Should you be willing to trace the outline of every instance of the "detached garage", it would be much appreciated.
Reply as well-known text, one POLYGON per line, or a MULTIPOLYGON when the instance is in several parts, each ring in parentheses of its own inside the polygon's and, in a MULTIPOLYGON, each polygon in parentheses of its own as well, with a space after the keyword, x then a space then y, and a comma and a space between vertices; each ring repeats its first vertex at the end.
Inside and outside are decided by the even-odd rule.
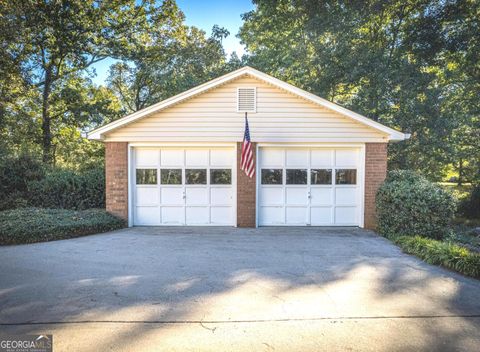
POLYGON ((244 67, 147 108, 134 113, 91 132, 88 138, 105 142, 106 150, 106 196, 107 210, 128 220, 129 226, 328 226, 355 226, 375 228, 374 204, 376 191, 386 175, 387 142, 407 139, 406 135, 249 67, 244 67), (245 117, 247 113, 256 174, 249 178, 241 168, 240 162, 245 129, 245 117))

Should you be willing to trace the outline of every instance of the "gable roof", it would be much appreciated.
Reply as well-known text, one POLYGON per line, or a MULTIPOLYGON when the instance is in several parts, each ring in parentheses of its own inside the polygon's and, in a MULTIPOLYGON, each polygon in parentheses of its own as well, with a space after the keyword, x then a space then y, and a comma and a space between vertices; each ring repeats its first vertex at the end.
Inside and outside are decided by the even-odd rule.
POLYGON ((401 132, 388 127, 366 117, 338 105, 269 75, 250 67, 246 66, 229 73, 162 101, 107 124, 88 133, 88 138, 92 140, 103 140, 105 134, 142 118, 151 114, 162 110, 221 85, 245 75, 249 75, 300 97, 318 105, 336 112, 388 135, 389 140, 395 141, 408 139, 410 135, 401 132))

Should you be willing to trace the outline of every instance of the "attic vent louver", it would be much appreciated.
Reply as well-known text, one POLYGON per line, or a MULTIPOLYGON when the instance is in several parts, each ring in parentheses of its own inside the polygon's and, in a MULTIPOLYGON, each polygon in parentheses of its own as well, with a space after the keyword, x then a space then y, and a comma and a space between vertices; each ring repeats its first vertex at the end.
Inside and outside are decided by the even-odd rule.
POLYGON ((250 112, 255 113, 256 111, 256 88, 254 87, 250 88, 244 87, 240 88, 237 88, 237 112, 250 112))

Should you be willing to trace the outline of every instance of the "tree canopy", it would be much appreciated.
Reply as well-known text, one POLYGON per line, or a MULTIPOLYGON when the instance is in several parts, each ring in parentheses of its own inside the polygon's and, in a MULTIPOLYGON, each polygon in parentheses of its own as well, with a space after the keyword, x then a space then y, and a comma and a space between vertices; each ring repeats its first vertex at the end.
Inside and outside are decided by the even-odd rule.
POLYGON ((0 151, 15 154, 25 150, 40 155, 45 163, 75 167, 102 162, 102 145, 83 139, 85 131, 143 108, 246 64, 349 108, 384 124, 412 134, 411 140, 390 145, 390 168, 412 168, 435 180, 443 179, 454 170, 461 180, 479 182, 480 139, 479 104, 480 78, 480 2, 473 0, 365 0, 254 0, 255 9, 242 15, 243 24, 238 35, 248 52, 241 59, 234 53, 228 56, 223 48, 223 42, 230 32, 215 24, 210 34, 185 23, 185 16, 174 0, 94 0, 76 1, 62 0, 30 1, 0 1, 0 37, 2 44, 0 55, 0 151), (92 65, 106 58, 114 59, 105 84, 98 86, 91 81, 95 73, 92 65))
POLYGON ((442 179, 452 165, 467 179, 478 177, 478 161, 480 157, 479 103, 478 99, 479 77, 480 3, 476 1, 378 0, 357 1, 313 0, 255 0, 256 9, 243 15, 244 22, 239 35, 249 54, 248 61, 252 66, 358 112, 389 126, 413 134, 409 141, 391 145, 391 166, 419 170, 433 179, 442 179))

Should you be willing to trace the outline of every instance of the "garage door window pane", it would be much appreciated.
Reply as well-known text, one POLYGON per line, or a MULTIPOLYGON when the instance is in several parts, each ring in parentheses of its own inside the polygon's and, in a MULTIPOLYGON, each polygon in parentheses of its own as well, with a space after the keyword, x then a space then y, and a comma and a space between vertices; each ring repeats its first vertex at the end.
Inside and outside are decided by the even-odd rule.
POLYGON ((231 184, 231 170, 229 169, 211 169, 210 172, 210 184, 228 185, 231 184))
POLYGON ((286 172, 286 184, 298 185, 302 185, 307 184, 307 170, 305 169, 287 169, 286 172))
POLYGON ((207 184, 207 173, 206 169, 186 169, 185 172, 186 184, 207 184))
POLYGON ((261 172, 261 180, 262 184, 281 184, 283 183, 282 179, 283 175, 283 170, 281 169, 262 169, 261 172))
POLYGON ((312 169, 311 172, 311 184, 314 185, 328 185, 332 184, 332 169, 312 169))
POLYGON ((153 184, 157 184, 157 170, 155 169, 136 169, 136 184, 140 185, 144 184, 145 185, 153 184))
POLYGON ((336 171, 336 175, 335 180, 336 178, 336 184, 340 185, 355 184, 356 184, 356 169, 337 169, 336 171))
POLYGON ((182 183, 182 170, 180 169, 162 169, 160 170, 161 176, 161 184, 176 185, 181 185, 182 183))

